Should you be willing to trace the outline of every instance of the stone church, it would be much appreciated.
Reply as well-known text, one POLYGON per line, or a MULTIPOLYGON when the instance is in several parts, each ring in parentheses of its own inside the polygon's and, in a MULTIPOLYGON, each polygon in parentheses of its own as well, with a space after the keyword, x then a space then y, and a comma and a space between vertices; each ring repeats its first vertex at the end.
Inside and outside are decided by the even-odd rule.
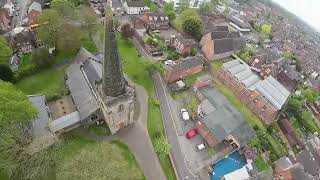
POLYGON ((134 123, 135 91, 133 85, 129 84, 123 74, 119 54, 112 16, 112 12, 107 12, 105 22, 105 42, 104 53, 95 55, 82 48, 77 55, 74 63, 67 68, 66 73, 66 82, 76 109, 76 111, 66 116, 59 120, 56 120, 49 124, 49 128, 54 132, 62 132, 78 125, 89 125, 99 121, 99 122, 104 121, 106 122, 112 134, 116 133, 120 129, 134 123))

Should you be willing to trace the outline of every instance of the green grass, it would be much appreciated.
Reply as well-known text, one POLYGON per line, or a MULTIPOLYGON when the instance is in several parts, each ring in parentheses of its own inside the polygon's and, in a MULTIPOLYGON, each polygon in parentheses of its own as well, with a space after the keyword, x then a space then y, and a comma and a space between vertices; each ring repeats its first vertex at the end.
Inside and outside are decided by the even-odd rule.
MULTIPOLYGON (((155 138, 157 138, 164 134, 164 130, 162 118, 159 106, 155 103, 149 99, 154 98, 154 90, 152 78, 146 69, 145 59, 139 56, 137 51, 131 42, 127 40, 122 39, 118 37, 118 43, 124 71, 131 80, 138 84, 143 86, 147 91, 149 95, 148 108, 148 121, 147 128, 148 126, 148 131, 153 143, 155 138)), ((166 175, 169 180, 175 180, 176 178, 172 166, 169 156, 158 155, 159 161, 166 175)))
POLYGON ((103 124, 99 126, 94 124, 95 125, 92 125, 88 128, 89 132, 90 132, 98 136, 106 136, 111 134, 111 133, 108 127, 104 124, 103 124))
POLYGON ((50 98, 58 95, 62 93, 61 92, 65 91, 64 74, 64 68, 60 68, 58 69, 51 69, 39 72, 39 73, 29 76, 17 82, 16 86, 20 89, 25 93, 30 95, 31 94, 42 94, 47 96, 47 98, 50 98))
POLYGON ((264 159, 260 156, 259 155, 255 161, 255 165, 256 165, 259 172, 262 172, 269 169, 269 166, 264 159))
POLYGON ((81 40, 82 46, 86 49, 91 52, 97 52, 98 50, 96 46, 91 37, 87 34, 83 32, 81 34, 81 40))
POLYGON ((19 68, 23 69, 27 69, 32 67, 32 54, 30 53, 23 55, 21 63, 19 68))
POLYGON ((75 179, 79 180, 94 179, 145 179, 143 173, 133 155, 130 151, 127 146, 117 141, 107 142, 96 142, 85 139, 78 135, 69 135, 60 142, 55 144, 49 148, 38 153, 20 163, 11 179, 68 179, 72 180, 75 179))

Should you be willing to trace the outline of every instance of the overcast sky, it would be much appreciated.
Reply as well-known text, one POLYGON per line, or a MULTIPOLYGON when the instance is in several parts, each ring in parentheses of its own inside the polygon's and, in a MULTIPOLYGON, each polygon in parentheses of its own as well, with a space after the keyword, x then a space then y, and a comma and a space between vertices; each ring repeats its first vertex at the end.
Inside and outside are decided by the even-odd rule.
POLYGON ((272 0, 275 2, 281 5, 282 7, 295 14, 303 20, 315 28, 320 32, 320 0, 272 0))

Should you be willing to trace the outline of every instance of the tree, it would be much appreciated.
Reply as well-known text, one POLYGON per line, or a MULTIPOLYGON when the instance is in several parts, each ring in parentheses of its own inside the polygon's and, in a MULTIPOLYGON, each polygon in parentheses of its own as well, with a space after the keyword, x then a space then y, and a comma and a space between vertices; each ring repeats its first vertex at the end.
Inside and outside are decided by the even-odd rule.
POLYGON ((318 96, 317 92, 314 91, 309 88, 308 88, 303 91, 303 95, 306 100, 311 103, 313 103, 317 100, 318 96))
POLYGON ((184 32, 188 33, 194 37, 195 39, 200 40, 202 35, 202 24, 201 20, 196 17, 192 16, 190 17, 186 20, 184 22, 182 27, 183 27, 184 32))
POLYGON ((303 111, 301 114, 300 121, 306 129, 307 131, 312 133, 316 131, 315 124, 314 122, 312 113, 308 111, 303 111))
MULTIPOLYGON (((57 45, 57 41, 60 35, 60 31, 65 23, 63 18, 56 10, 48 9, 49 10, 44 10, 41 14, 38 19, 38 21, 40 25, 37 31, 37 34, 39 38, 43 43, 48 45, 50 47, 54 47, 57 45)), ((65 36, 67 35, 63 35, 63 37, 65 36)))
POLYGON ((200 8, 200 12, 205 13, 211 13, 215 8, 215 6, 212 2, 208 1, 203 1, 200 3, 199 10, 200 8))
POLYGON ((32 61, 36 68, 40 69, 45 67, 49 67, 52 63, 52 55, 50 54, 48 49, 44 47, 42 48, 40 48, 36 49, 32 55, 32 61))
POLYGON ((124 38, 129 38, 133 36, 134 34, 134 30, 132 29, 130 24, 128 23, 124 24, 121 28, 121 36, 124 38))
POLYGON ((293 96, 292 98, 291 96, 288 102, 287 108, 287 112, 292 115, 297 116, 301 111, 303 107, 303 101, 299 99, 298 98, 293 96))
POLYGON ((13 81, 14 75, 10 67, 6 64, 0 64, 0 80, 11 82, 13 81))
POLYGON ((167 14, 171 12, 174 12, 174 3, 172 2, 168 3, 165 3, 164 7, 163 5, 163 10, 165 14, 167 14))
POLYGON ((150 12, 157 12, 159 8, 150 0, 144 0, 146 6, 150 8, 150 12))
POLYGON ((81 25, 81 28, 85 31, 89 33, 89 35, 90 35, 95 32, 96 32, 98 25, 98 20, 96 15, 92 8, 91 8, 87 6, 81 5, 83 6, 79 6, 78 11, 79 16, 79 21, 81 25))
POLYGON ((78 50, 81 46, 81 38, 80 40, 81 33, 78 29, 73 26, 69 24, 65 24, 62 29, 59 33, 59 36, 57 40, 57 50, 64 51, 70 51, 74 52, 78 50))
POLYGON ((263 24, 265 25, 262 25, 261 30, 262 32, 269 35, 270 33, 271 35, 272 26, 267 24, 263 24))
POLYGON ((247 63, 250 61, 253 54, 253 50, 250 48, 244 48, 246 49, 242 49, 238 54, 239 57, 247 63))
POLYGON ((154 144, 155 150, 156 152, 162 155, 168 155, 170 152, 170 145, 167 139, 168 138, 166 138, 163 136, 160 137, 156 139, 155 140, 154 144))
POLYGON ((8 45, 7 41, 1 36, 0 37, 0 64, 8 64, 8 61, 10 57, 12 54, 12 50, 8 45))
POLYGON ((173 11, 169 12, 168 11, 167 15, 170 21, 172 21, 176 19, 176 13, 173 11))
POLYGON ((65 18, 70 18, 74 16, 75 5, 70 1, 68 0, 52 0, 51 3, 51 7, 52 9, 57 11, 62 14, 65 18))
POLYGON ((37 111, 24 93, 17 89, 11 83, 5 82, 0 80, 0 140, 0 156, 1 160, 0 167, 1 170, 6 170, 12 166, 9 166, 16 162, 17 159, 21 153, 24 145, 28 142, 30 142, 30 134, 26 133, 26 126, 37 116, 37 111))

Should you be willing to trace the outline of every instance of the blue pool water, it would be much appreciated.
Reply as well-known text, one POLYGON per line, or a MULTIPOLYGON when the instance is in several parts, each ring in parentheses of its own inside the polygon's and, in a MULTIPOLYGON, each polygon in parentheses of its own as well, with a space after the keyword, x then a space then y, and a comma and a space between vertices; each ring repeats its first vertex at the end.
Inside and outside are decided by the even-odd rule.
POLYGON ((215 173, 214 175, 210 175, 211 179, 212 180, 220 180, 220 176, 221 177, 229 173, 239 169, 246 165, 247 164, 245 158, 241 156, 239 152, 237 151, 231 154, 227 157, 219 161, 213 165, 212 166, 213 172, 215 173))

